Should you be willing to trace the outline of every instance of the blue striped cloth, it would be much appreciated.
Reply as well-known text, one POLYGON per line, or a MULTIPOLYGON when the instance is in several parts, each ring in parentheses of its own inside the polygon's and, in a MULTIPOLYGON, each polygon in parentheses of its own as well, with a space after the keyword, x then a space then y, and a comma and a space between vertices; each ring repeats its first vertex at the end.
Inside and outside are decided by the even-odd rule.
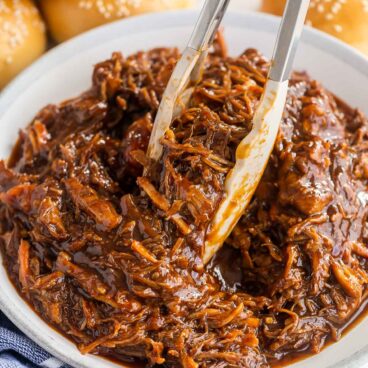
POLYGON ((42 367, 47 368, 72 368, 59 360, 53 357, 28 338, 7 319, 1 311, 0 314, 0 368, 38 368, 42 367))

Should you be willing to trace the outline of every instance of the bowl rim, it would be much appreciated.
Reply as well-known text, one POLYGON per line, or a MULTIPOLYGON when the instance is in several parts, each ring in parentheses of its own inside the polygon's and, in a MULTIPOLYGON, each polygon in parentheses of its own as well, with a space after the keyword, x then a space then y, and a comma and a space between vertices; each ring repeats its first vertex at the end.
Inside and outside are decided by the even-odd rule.
MULTIPOLYGON (((122 32, 145 33, 149 30, 160 30, 172 27, 188 26, 188 22, 194 24, 198 10, 176 10, 136 16, 126 19, 117 21, 95 28, 57 46, 49 51, 15 78, 0 94, 0 121, 7 109, 15 101, 19 91, 24 91, 31 83, 35 83, 42 75, 44 70, 54 68, 77 52, 82 52, 93 47, 107 39, 112 40, 111 35, 116 35, 117 39, 122 32)), ((27 303, 22 298, 23 304, 18 308, 10 304, 3 294, 0 287, 0 308, 9 319, 30 338, 51 354, 69 365, 80 368, 91 368, 91 364, 96 364, 100 368, 124 367, 123 363, 118 365, 106 359, 92 355, 84 356, 76 349, 72 351, 64 351, 53 345, 53 340, 46 336, 41 335, 36 329, 27 323, 27 303), (17 316, 17 310, 23 310, 23 315, 17 316)), ((334 37, 306 26, 303 36, 303 43, 309 44, 330 54, 343 61, 349 63, 352 67, 368 77, 368 58, 357 50, 334 37)), ((239 12, 229 11, 225 18, 232 26, 249 28, 253 30, 263 31, 276 34, 280 18, 266 14, 254 12, 239 12)), ((366 346, 336 364, 329 367, 342 368, 354 362, 354 367, 359 367, 368 363, 368 343, 366 346)), ((65 339, 62 334, 49 327, 49 328, 65 339)), ((2 263, 2 258, 0 255, 1 269, 5 269, 2 263)), ((35 317, 43 321, 35 312, 35 317)), ((75 345, 68 340, 70 344, 75 345)), ((11 282, 9 278, 7 282, 11 282)))

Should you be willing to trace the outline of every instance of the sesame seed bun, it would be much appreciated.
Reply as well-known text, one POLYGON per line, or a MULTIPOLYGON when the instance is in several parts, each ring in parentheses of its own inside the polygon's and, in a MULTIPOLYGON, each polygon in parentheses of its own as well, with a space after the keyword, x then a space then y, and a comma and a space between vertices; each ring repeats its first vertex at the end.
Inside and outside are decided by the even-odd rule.
POLYGON ((193 0, 41 0, 40 3, 52 36, 56 41, 61 42, 92 28, 124 17, 145 13, 189 7, 193 4, 193 0))
POLYGON ((38 57, 45 51, 46 43, 45 28, 44 24, 36 7, 31 0, 0 0, 0 89, 6 85, 13 77, 38 57))
MULTIPOLYGON (((311 0, 311 5, 309 10, 307 23, 340 39, 357 48, 368 55, 368 0, 311 0)), ((286 0, 263 0, 262 10, 277 15, 282 15, 286 0)))

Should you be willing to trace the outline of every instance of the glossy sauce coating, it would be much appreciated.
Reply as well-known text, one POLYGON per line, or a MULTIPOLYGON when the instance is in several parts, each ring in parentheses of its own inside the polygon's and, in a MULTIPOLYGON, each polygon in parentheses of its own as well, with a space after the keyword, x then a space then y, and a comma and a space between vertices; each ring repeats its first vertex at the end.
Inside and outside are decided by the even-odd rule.
POLYGON ((329 341, 338 339, 341 332, 365 301, 368 280, 366 259, 368 255, 366 219, 367 181, 367 120, 361 113, 348 107, 305 74, 294 74, 282 125, 272 156, 249 208, 221 251, 206 268, 202 262, 204 236, 222 197, 225 176, 234 164, 236 147, 250 129, 253 115, 262 93, 269 64, 256 50, 249 50, 236 59, 225 56, 223 48, 210 55, 201 83, 196 87, 189 107, 177 118, 163 140, 164 152, 161 162, 150 162, 145 155, 154 117, 163 91, 179 55, 174 49, 157 49, 124 58, 119 54, 95 66, 92 88, 80 97, 44 108, 21 134, 8 165, 0 162, 0 242, 9 275, 22 295, 44 319, 75 342, 83 353, 92 353, 147 366, 182 367, 266 367, 301 352, 316 353, 329 341))

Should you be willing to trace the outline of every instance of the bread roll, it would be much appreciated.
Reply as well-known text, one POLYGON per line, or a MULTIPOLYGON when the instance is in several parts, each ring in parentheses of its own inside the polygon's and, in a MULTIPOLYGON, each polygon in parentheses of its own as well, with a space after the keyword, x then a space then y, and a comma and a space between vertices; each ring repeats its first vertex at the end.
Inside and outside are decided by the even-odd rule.
MULTIPOLYGON (((311 0, 311 4, 308 16, 308 24, 337 37, 355 47, 368 54, 368 0, 311 0)), ((277 15, 281 15, 285 6, 286 0, 263 0, 262 10, 277 15)))
POLYGON ((125 17, 144 13, 188 7, 193 4, 193 0, 41 0, 41 6, 52 36, 56 41, 61 42, 94 27, 125 17))
POLYGON ((18 73, 44 52, 46 45, 45 26, 35 5, 31 0, 0 0, 0 89, 6 84, 18 73))

